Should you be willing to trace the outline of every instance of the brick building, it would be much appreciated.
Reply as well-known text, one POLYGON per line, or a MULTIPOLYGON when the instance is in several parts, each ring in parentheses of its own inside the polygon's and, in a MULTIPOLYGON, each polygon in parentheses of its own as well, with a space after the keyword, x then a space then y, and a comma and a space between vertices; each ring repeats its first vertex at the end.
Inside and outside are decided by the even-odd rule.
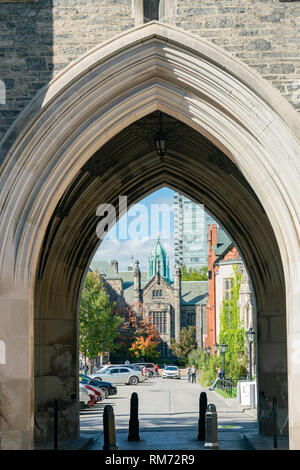
POLYGON ((256 306, 254 290, 245 265, 237 248, 232 241, 221 228, 217 228, 217 225, 210 225, 208 229, 208 299, 206 308, 207 310, 207 328, 206 332, 205 345, 211 347, 213 352, 215 343, 219 343, 220 321, 220 309, 222 305, 222 301, 229 298, 232 287, 234 273, 233 272, 233 266, 238 266, 238 272, 242 275, 242 279, 239 294, 239 301, 240 315, 245 328, 254 327, 256 306))

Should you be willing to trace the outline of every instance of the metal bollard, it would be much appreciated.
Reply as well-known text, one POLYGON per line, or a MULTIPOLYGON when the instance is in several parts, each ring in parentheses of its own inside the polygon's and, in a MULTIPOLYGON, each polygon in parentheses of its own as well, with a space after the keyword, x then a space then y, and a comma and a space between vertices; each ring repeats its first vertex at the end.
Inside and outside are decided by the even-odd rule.
POLYGON ((273 398, 273 441, 275 450, 278 446, 277 437, 277 402, 276 398, 273 398))
POLYGON ((205 418, 205 442, 204 447, 213 450, 218 450, 219 448, 217 433, 217 415, 216 408, 214 404, 209 404, 207 407, 205 418))
POLYGON ((206 392, 201 392, 199 400, 199 411, 198 430, 198 440, 201 441, 205 441, 205 416, 207 405, 207 396, 206 392))
POLYGON ((131 396, 130 409, 129 431, 128 437, 128 441, 140 441, 139 430, 138 409, 138 394, 134 391, 131 396))
POLYGON ((116 441, 115 424, 114 413, 113 409, 111 405, 106 405, 104 408, 103 421, 104 437, 104 441, 103 450, 117 450, 118 448, 116 441))
POLYGON ((237 401, 240 405, 241 401, 241 391, 240 382, 237 382, 237 401))
POLYGON ((255 388, 255 384, 250 384, 249 389, 250 387, 250 408, 253 409, 256 407, 255 404, 255 392, 256 392, 255 388))
POLYGON ((53 432, 54 432, 53 436, 54 440, 54 450, 58 450, 58 402, 56 398, 54 401, 54 428, 53 432))

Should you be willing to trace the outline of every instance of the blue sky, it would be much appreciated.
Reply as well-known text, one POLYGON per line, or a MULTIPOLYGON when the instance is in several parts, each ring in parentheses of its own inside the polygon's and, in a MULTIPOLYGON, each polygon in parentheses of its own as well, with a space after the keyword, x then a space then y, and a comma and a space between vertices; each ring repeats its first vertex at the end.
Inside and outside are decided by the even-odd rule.
POLYGON ((139 260, 141 270, 147 270, 147 260, 153 245, 159 236, 164 247, 169 257, 170 263, 170 273, 173 273, 174 261, 174 215, 172 210, 174 201, 174 191, 168 188, 163 188, 154 192, 129 209, 128 213, 119 220, 114 227, 103 240, 96 253, 94 259, 110 261, 114 259, 118 260, 119 264, 119 270, 126 270, 131 263, 131 254, 133 257, 133 261, 139 260), (123 239, 119 237, 119 232, 120 224, 128 228, 127 238, 123 239), (164 211, 164 215, 155 216, 158 212, 158 203, 164 211))

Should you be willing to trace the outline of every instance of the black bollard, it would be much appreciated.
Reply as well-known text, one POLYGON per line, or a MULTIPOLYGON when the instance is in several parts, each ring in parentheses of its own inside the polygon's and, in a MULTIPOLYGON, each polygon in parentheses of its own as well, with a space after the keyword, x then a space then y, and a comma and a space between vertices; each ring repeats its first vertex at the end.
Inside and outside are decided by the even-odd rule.
POLYGON ((218 439, 217 424, 217 415, 216 408, 214 404, 209 404, 207 407, 205 419, 206 430, 205 433, 206 437, 204 446, 206 449, 217 450, 219 449, 218 439))
POLYGON ((128 441, 140 441, 139 432, 138 408, 138 394, 134 391, 131 396, 130 407, 130 415, 129 428, 128 441))
POLYGON ((277 437, 277 402, 276 398, 273 398, 273 435, 273 440, 275 450, 278 446, 277 437))
POLYGON ((201 392, 199 400, 199 411, 198 430, 198 440, 201 441, 205 441, 205 416, 207 405, 207 396, 206 392, 201 392))
POLYGON ((106 405, 104 408, 103 421, 104 437, 104 441, 103 450, 117 450, 118 448, 116 441, 115 422, 113 409, 111 405, 106 405))

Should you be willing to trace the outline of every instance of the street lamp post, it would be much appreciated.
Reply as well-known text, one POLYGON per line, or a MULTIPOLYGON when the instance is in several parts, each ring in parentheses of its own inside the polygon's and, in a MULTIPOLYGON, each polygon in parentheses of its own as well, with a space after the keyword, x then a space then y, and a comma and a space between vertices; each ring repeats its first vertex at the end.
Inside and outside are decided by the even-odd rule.
POLYGON ((252 345, 254 341, 255 333, 253 328, 249 328, 246 332, 247 342, 248 340, 249 346, 249 381, 252 381, 252 345))
POLYGON ((211 348, 209 345, 207 348, 208 357, 210 357, 211 349, 211 348))
POLYGON ((216 343, 214 345, 214 354, 217 355, 219 347, 219 345, 220 344, 216 343))
POLYGON ((220 351, 223 356, 223 365, 224 377, 225 375, 225 354, 227 346, 225 343, 222 343, 220 346, 220 351))

